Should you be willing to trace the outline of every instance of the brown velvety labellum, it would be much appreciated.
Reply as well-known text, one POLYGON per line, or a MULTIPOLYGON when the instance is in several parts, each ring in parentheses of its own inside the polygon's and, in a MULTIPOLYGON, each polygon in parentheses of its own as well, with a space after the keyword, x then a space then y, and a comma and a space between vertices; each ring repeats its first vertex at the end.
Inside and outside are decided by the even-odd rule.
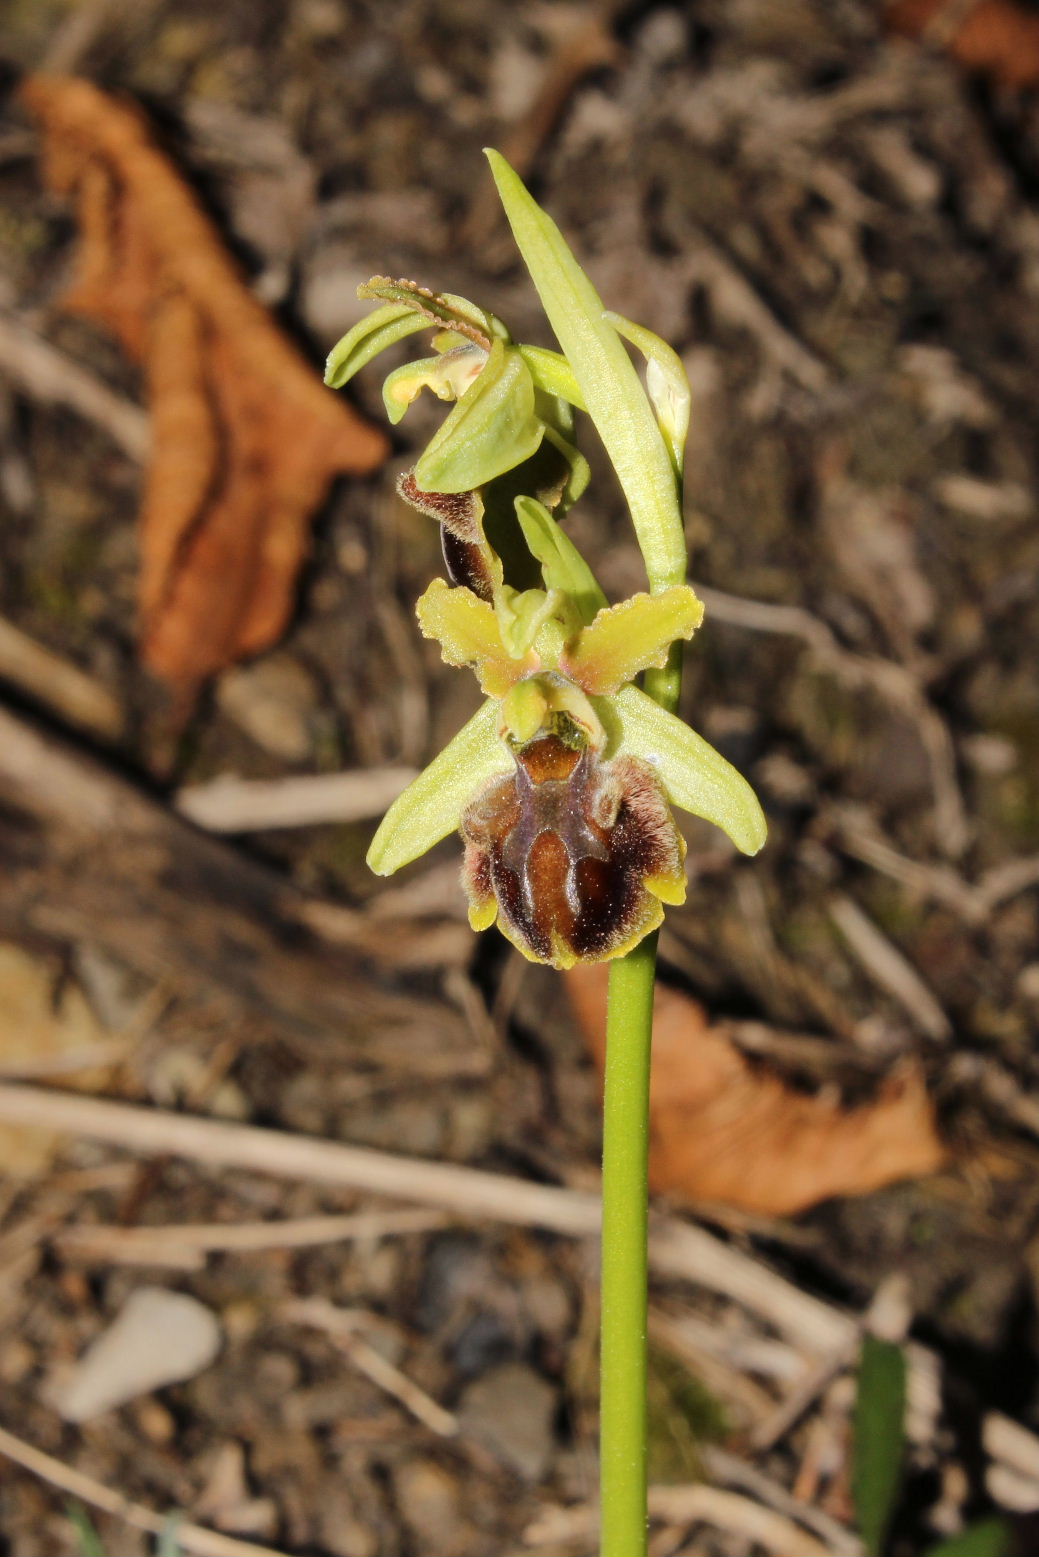
POLYGON ((512 942, 532 958, 562 966, 619 955, 661 921, 661 904, 645 885, 646 877, 681 880, 683 845, 655 776, 646 764, 627 756, 605 762, 589 747, 574 749, 554 734, 543 733, 517 753, 515 776, 495 781, 465 810, 460 827, 466 843, 465 882, 474 909, 496 898, 499 925, 512 942))

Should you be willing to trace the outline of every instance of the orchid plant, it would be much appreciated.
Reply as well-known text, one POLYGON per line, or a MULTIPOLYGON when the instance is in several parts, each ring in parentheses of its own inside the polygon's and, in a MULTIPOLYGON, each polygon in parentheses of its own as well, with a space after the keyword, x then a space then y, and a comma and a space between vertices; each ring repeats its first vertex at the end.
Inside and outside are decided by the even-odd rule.
POLYGON ((438 431, 398 486, 403 498, 439 522, 447 577, 434 579, 416 605, 420 631, 439 643, 445 662, 473 670, 486 699, 478 711, 389 809, 372 842, 367 862, 380 875, 398 870, 457 829, 464 840, 463 880, 474 930, 496 925, 525 957, 566 970, 577 962, 613 959, 607 1037, 604 1149, 602 1431, 603 1557, 637 1557, 645 1551, 645 1280, 648 1074, 656 932, 666 906, 685 900, 684 843, 670 808, 676 806, 719 826, 742 852, 753 855, 765 840, 765 821, 751 786, 713 747, 677 718, 681 646, 701 624, 704 608, 687 582, 680 482, 691 395, 680 358, 652 331, 607 311, 556 227, 499 154, 487 152, 509 223, 562 351, 516 343, 500 318, 459 296, 377 276, 358 290, 378 305, 330 353, 325 382, 338 389, 383 350, 417 331, 432 329, 432 355, 391 371, 382 389, 388 416, 396 424, 424 389, 452 406, 438 431), (618 475, 645 562, 649 591, 611 605, 560 521, 588 487, 589 467, 575 444, 575 412, 591 416, 618 475), (623 342, 646 358, 645 388, 623 342))

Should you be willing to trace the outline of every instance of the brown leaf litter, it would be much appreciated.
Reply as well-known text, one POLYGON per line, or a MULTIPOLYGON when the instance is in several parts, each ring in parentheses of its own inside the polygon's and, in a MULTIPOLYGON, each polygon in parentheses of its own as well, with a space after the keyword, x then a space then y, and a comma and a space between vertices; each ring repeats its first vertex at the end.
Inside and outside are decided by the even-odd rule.
MULTIPOLYGON (((887 1081, 873 1101, 849 1109, 826 1096, 807 1096, 748 1061, 719 1026, 711 1026, 702 1006, 684 993, 658 984, 655 997, 651 1102, 650 1183, 655 1191, 772 1215, 793 1214, 832 1196, 863 1194, 897 1180, 925 1175, 940 1168, 948 1155, 937 1134, 934 1112, 920 1068, 909 1064, 887 1081)), ((604 1055, 606 968, 602 966, 575 967, 567 976, 569 993, 583 1034, 601 1069, 604 1055)))
POLYGON ((250 293, 215 229, 169 159, 158 149, 142 110, 77 78, 35 75, 21 85, 21 98, 43 129, 45 176, 51 190, 75 199, 80 231, 76 276, 61 305, 104 324, 143 368, 152 416, 152 450, 140 520, 139 635, 143 663, 189 701, 205 679, 234 660, 260 652, 281 636, 292 609, 296 579, 307 551, 311 520, 334 475, 370 473, 388 451, 384 436, 323 387, 317 375, 250 293))

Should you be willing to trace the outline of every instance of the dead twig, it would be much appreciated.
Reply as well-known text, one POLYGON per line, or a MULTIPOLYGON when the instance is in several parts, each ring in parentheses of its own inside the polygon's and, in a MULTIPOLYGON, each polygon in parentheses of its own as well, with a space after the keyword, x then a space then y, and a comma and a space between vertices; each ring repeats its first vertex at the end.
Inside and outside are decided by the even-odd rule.
POLYGON ((60 1256, 88 1263, 155 1264, 178 1269, 202 1269, 209 1253, 248 1252, 281 1248, 300 1248, 331 1243, 372 1240, 427 1231, 444 1225, 444 1215, 438 1211, 401 1210, 381 1212, 365 1212, 256 1222, 149 1226, 93 1225, 78 1224, 61 1229, 50 1240, 60 1256))
POLYGON ((235 833, 365 820, 379 816, 415 776, 416 769, 405 767, 388 767, 361 771, 288 778, 270 781, 249 780, 225 774, 207 783, 182 788, 175 796, 176 808, 191 821, 211 832, 235 833))
POLYGON ((819 393, 831 383, 832 372, 821 359, 783 326, 758 292, 730 258, 702 232, 692 236, 684 260, 690 279, 701 282, 709 291, 716 308, 731 323, 746 330, 757 339, 765 356, 772 366, 785 372, 802 388, 812 393, 819 393))
POLYGON ((829 1514, 794 1497, 782 1484, 731 1453, 708 1444, 702 1451, 705 1467, 715 1480, 747 1492, 779 1513, 814 1531, 822 1540, 833 1557, 864 1557, 863 1543, 854 1533, 829 1514))
POLYGON ((828 912, 831 920, 870 977, 900 1004, 917 1026, 934 1041, 947 1043, 954 1032, 947 1016, 920 976, 903 955, 877 927, 852 899, 842 894, 835 894, 829 899, 828 912))
MULTIPOLYGON (((94 1507, 120 1518, 136 1528, 160 1535, 166 1530, 169 1520, 44 1452, 0 1427, 0 1453, 50 1484, 94 1507)), ((285 1557, 275 1549, 227 1536, 190 1522, 178 1522, 176 1526, 177 1542, 180 1548, 196 1557, 285 1557)))
POLYGON ((4 618, 0 618, 0 678, 77 727, 106 740, 115 740, 125 727, 123 711, 117 699, 99 682, 64 657, 41 645, 4 618))
MULTIPOLYGON (((702 1522, 761 1545, 779 1557, 834 1557, 834 1549, 819 1542, 797 1521, 738 1493, 700 1483, 688 1485, 651 1487, 648 1496, 649 1518, 680 1527, 702 1522)), ((594 1538, 598 1525, 598 1511, 591 1504, 572 1508, 548 1508, 541 1512, 522 1534, 527 1546, 553 1548, 579 1540, 594 1538)))
POLYGON ((459 1434, 458 1418, 442 1407, 425 1391, 387 1359, 358 1333, 358 1329, 374 1317, 363 1312, 341 1309, 322 1299, 306 1299, 286 1304, 281 1310, 282 1317, 292 1322, 313 1326, 332 1337, 358 1369, 382 1390, 400 1403, 420 1422, 439 1437, 452 1438, 459 1434))
POLYGON ((875 823, 855 807, 834 808, 836 841, 844 852, 904 885, 915 893, 948 908, 973 928, 983 925, 997 906, 1039 883, 1039 856, 1029 855, 1003 862, 985 870, 973 885, 949 866, 914 860, 901 854, 883 835, 875 823))

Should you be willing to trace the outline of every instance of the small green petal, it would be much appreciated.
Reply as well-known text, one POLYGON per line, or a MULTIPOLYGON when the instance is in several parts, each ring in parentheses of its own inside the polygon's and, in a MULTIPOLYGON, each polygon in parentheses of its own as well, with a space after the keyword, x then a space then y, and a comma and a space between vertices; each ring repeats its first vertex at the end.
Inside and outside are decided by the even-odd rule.
POLYGON ((647 391, 652 401, 677 474, 681 476, 684 458, 684 450, 690 416, 691 394, 688 378, 682 361, 670 345, 649 329, 608 310, 604 317, 621 335, 635 346, 647 360, 647 391))
POLYGON ((507 692, 501 703, 501 721, 504 733, 518 746, 523 746, 533 738, 547 722, 550 706, 545 686, 541 678, 534 676, 520 681, 507 692))
POLYGON ((406 305, 390 304, 376 310, 351 328, 332 349, 327 358, 324 381, 331 388, 341 388, 362 368, 382 351, 409 335, 428 328, 428 321, 406 305))
POLYGON ((569 538, 542 503, 526 495, 515 499, 516 512, 529 549, 541 566, 545 584, 548 589, 557 589, 577 602, 583 621, 590 622, 607 604, 606 598, 587 563, 569 538))
POLYGON ((690 586, 674 586, 655 596, 640 593, 619 604, 601 610, 561 660, 560 668, 592 695, 610 694, 645 669, 665 666, 672 641, 689 638, 703 620, 704 607, 690 586))
POLYGON ((367 864, 374 873, 387 876, 417 858, 457 828, 461 812, 482 784, 493 778, 514 771, 514 760, 498 735, 499 705, 490 698, 390 807, 376 833, 367 856, 367 864))
POLYGON ((628 685, 613 697, 603 699, 598 708, 611 742, 652 764, 673 804, 720 827, 741 851, 752 856, 763 846, 768 831, 765 818, 753 789, 737 770, 701 737, 634 686, 628 685))
POLYGON ((544 425, 536 415, 533 380, 519 352, 496 339, 477 379, 461 397, 415 466, 416 481, 426 491, 459 492, 482 486, 535 454, 543 438, 544 425))

